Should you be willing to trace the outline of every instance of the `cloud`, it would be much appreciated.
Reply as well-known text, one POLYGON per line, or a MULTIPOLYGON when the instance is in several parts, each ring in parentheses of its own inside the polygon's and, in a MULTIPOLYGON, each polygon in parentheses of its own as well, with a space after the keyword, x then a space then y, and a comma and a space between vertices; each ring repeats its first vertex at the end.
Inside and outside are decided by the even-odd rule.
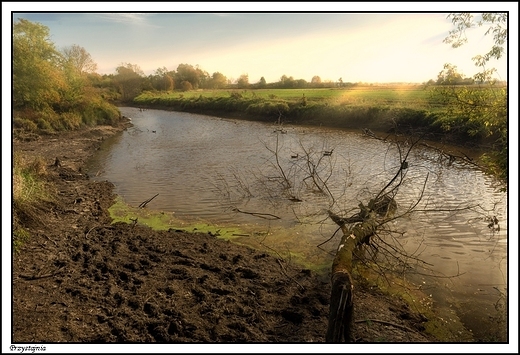
POLYGON ((148 20, 152 14, 144 13, 99 13, 94 16, 104 21, 109 21, 109 22, 126 24, 137 25, 142 25, 156 27, 151 25, 148 20))

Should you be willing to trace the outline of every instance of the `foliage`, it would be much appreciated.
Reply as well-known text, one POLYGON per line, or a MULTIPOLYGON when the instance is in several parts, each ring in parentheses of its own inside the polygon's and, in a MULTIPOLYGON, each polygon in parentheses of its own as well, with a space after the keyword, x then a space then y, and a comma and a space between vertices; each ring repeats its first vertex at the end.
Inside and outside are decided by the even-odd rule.
POLYGON ((119 117, 119 111, 106 100, 112 95, 104 95, 111 90, 101 85, 102 81, 99 75, 93 73, 97 66, 87 51, 82 47, 76 45, 66 48, 59 52, 49 38, 49 29, 41 24, 31 22, 20 18, 13 26, 13 125, 15 129, 23 131, 36 133, 44 131, 74 129, 78 128, 85 124, 95 124, 114 123, 119 117))
POLYGON ((38 221, 38 206, 44 202, 51 201, 49 192, 44 182, 46 171, 46 165, 42 158, 35 158, 31 160, 18 152, 13 155, 13 236, 13 244, 16 250, 29 238, 28 232, 20 226, 20 220, 23 219, 25 224, 31 220, 38 221))
POLYGON ((13 108, 31 108, 35 110, 42 110, 53 106, 60 103, 60 90, 64 89, 66 84, 62 73, 59 69, 60 54, 49 40, 49 32, 48 28, 40 24, 30 22, 24 19, 20 19, 13 25, 13 108))
POLYGON ((170 72, 164 67, 157 69, 154 74, 148 77, 153 89, 163 91, 172 91, 175 86, 174 77, 175 73, 170 72))
POLYGON ((142 91, 142 87, 143 79, 144 74, 140 67, 134 64, 128 63, 121 63, 116 69, 117 74, 114 77, 114 81, 118 88, 121 95, 121 99, 124 101, 131 101, 135 97, 142 91))
POLYGON ((180 84, 181 91, 188 91, 193 90, 193 86, 192 83, 186 80, 184 82, 183 80, 180 84))
MULTIPOLYGON (((478 55, 472 58, 479 71, 472 78, 480 85, 472 86, 456 87, 449 81, 447 86, 434 89, 434 93, 446 108, 446 116, 443 121, 443 127, 448 130, 461 129, 465 130, 472 136, 490 137, 494 139, 494 148, 492 154, 486 156, 484 161, 492 173, 503 181, 507 180, 508 173, 507 158, 508 150, 507 107, 508 103, 507 88, 498 86, 496 81, 492 77, 496 70, 492 68, 487 68, 487 64, 493 59, 500 59, 504 54, 508 36, 507 24, 508 18, 508 13, 482 13, 478 20, 473 13, 453 13, 448 16, 452 21, 455 28, 450 31, 444 42, 452 45, 455 49, 467 42, 466 30, 477 27, 488 26, 484 35, 493 34, 493 45, 490 50, 483 55, 478 55)), ((446 63, 443 71, 438 75, 453 76, 456 72, 456 67, 446 63)))
POLYGON ((77 74, 90 73, 94 73, 97 69, 97 64, 93 60, 90 54, 86 50, 86 49, 78 45, 74 44, 73 46, 67 47, 62 50, 63 59, 67 63, 72 67, 77 74))
MULTIPOLYGON (((186 82, 190 83, 193 89, 197 89, 199 86, 204 75, 203 71, 188 64, 179 64, 177 68, 176 78, 175 79, 176 83, 181 83, 186 82)), ((184 90, 184 86, 182 89, 184 90)))
POLYGON ((244 88, 248 88, 249 86, 249 79, 248 74, 242 74, 237 81, 237 87, 242 89, 244 88))

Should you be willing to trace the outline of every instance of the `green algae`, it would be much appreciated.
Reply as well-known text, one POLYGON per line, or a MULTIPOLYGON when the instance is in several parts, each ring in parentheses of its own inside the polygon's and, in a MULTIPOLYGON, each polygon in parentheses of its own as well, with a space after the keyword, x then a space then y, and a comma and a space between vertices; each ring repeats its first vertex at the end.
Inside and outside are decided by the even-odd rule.
POLYGON ((115 202, 108 210, 112 219, 112 223, 116 223, 121 222, 131 224, 135 223, 149 227, 155 230, 170 230, 170 229, 194 233, 203 233, 210 234, 222 239, 229 240, 233 240, 246 233, 238 227, 224 227, 204 222, 199 220, 190 222, 181 220, 175 217, 175 213, 151 210, 144 208, 138 208, 130 206, 124 202, 121 197, 117 197, 115 202))
POLYGON ((135 223, 149 227, 155 230, 177 230, 192 233, 204 233, 212 235, 218 238, 231 241, 236 244, 245 246, 268 253, 287 262, 295 264, 320 274, 324 274, 330 270, 331 260, 324 258, 324 253, 311 244, 302 247, 297 228, 276 228, 241 225, 243 226, 218 225, 199 220, 189 221, 178 219, 173 212, 156 211, 145 208, 138 208, 128 205, 119 195, 115 202, 108 210, 114 223, 122 222, 129 224, 135 223))

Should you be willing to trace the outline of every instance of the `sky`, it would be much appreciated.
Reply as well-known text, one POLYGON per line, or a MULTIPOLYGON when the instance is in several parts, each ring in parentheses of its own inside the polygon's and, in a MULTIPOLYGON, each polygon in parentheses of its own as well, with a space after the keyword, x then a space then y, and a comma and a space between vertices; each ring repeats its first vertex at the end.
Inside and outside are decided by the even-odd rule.
MULTIPOLYGON (((50 29, 50 39, 59 50, 75 44, 85 48, 97 64, 99 74, 114 74, 117 66, 126 63, 138 65, 147 76, 157 69, 165 67, 169 70, 176 70, 179 64, 191 64, 209 73, 220 72, 233 81, 247 73, 250 83, 257 83, 263 76, 268 83, 279 81, 282 75, 308 81, 317 76, 324 80, 351 82, 386 83, 394 82, 421 83, 436 78, 445 63, 452 63, 465 76, 470 77, 478 71, 471 58, 479 54, 485 54, 492 46, 492 36, 484 36, 485 28, 477 28, 467 32, 468 44, 456 49, 442 42, 453 26, 447 15, 454 7, 449 3, 428 8, 430 4, 412 3, 360 3, 313 3, 277 3, 267 6, 240 5, 227 3, 216 6, 211 3, 162 3, 158 6, 153 3, 125 3, 125 13, 110 12, 110 3, 77 3, 73 6, 52 3, 28 5, 12 5, 12 21, 22 18, 45 25, 50 29), (72 13, 57 12, 71 9, 72 13), (399 12, 401 8, 412 12, 399 12), (42 10, 51 12, 34 13, 42 10)), ((498 69, 496 78, 507 81, 507 57, 500 61, 489 64, 498 69)), ((121 10, 121 4, 117 3, 116 9, 121 10)))

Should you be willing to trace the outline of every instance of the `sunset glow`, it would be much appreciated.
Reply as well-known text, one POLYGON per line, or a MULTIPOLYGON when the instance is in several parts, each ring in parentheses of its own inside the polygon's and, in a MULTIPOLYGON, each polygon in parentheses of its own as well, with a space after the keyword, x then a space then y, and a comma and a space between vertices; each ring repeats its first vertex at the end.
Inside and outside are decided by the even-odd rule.
MULTIPOLYGON (((121 63, 137 64, 147 76, 162 66, 174 71, 182 63, 198 66, 209 73, 219 72, 232 80, 246 73, 251 83, 258 82, 262 76, 269 82, 277 82, 283 74, 308 81, 317 74, 323 80, 351 82, 386 83, 391 82, 420 83, 435 79, 445 63, 453 63, 465 77, 478 72, 471 59, 476 55, 485 53, 492 44, 492 36, 484 36, 485 28, 478 28, 467 32, 469 42, 462 47, 455 49, 442 42, 452 27, 447 11, 440 13, 415 12, 411 13, 260 13, 256 12, 174 13, 13 13, 13 21, 22 18, 45 25, 50 29, 50 38, 58 49, 75 44, 83 46, 97 63, 99 74, 112 74, 121 63)), ((497 78, 507 81, 507 57, 491 64, 498 69, 497 78)), ((53 7, 45 6, 45 11, 53 7)))

